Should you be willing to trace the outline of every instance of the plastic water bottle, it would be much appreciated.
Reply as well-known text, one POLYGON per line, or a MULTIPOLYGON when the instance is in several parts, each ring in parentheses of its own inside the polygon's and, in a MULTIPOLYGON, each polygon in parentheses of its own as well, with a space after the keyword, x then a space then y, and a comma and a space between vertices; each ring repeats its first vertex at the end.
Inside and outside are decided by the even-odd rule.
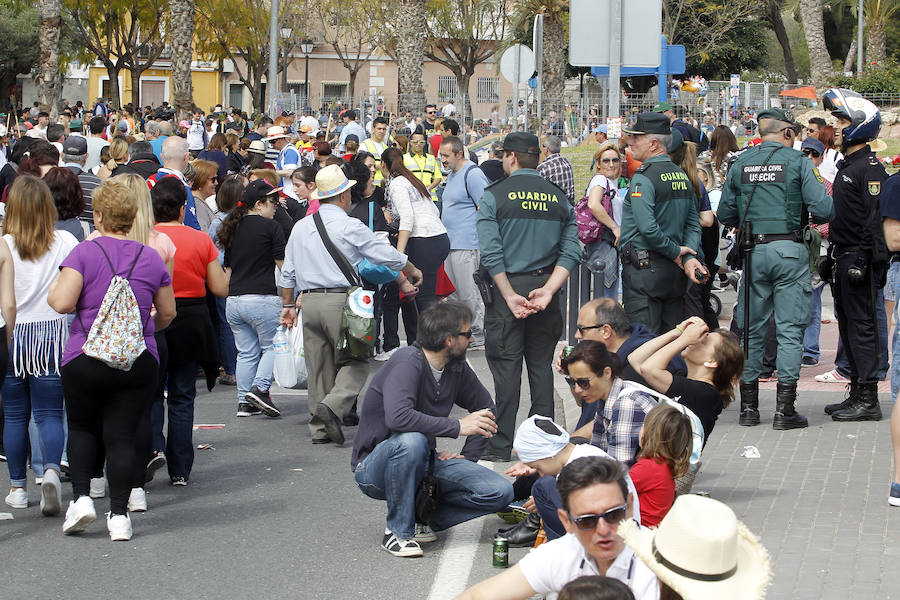
POLYGON ((297 383, 297 375, 291 348, 290 341, 283 326, 280 326, 273 337, 274 361, 274 372, 275 378, 279 386, 286 388, 293 388, 297 383))

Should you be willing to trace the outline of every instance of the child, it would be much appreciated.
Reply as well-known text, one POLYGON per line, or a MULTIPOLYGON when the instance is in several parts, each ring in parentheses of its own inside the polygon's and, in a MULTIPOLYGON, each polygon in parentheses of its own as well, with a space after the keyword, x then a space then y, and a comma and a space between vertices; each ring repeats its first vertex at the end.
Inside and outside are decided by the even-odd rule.
POLYGON ((675 479, 688 474, 693 438, 690 418, 677 408, 669 404, 660 404, 652 409, 647 415, 640 433, 640 448, 637 461, 630 470, 630 476, 635 486, 640 502, 641 524, 647 527, 656 527, 671 507, 675 499, 675 479))

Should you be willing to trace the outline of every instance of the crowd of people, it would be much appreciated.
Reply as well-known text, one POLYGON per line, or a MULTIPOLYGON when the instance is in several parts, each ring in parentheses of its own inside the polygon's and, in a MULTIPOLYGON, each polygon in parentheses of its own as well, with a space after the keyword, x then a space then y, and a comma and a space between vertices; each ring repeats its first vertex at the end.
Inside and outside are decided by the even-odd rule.
MULTIPOLYGON (((593 585, 627 598, 763 598, 770 570, 765 551, 725 504, 689 494, 719 415, 739 394, 741 426, 760 425, 759 380, 778 379, 772 428, 784 431, 808 426, 797 410, 800 365, 817 364, 822 284, 833 283, 842 342, 837 367, 828 377, 849 383, 845 401, 825 408, 836 421, 880 420, 876 381, 884 375, 887 338, 876 321, 885 279, 895 299, 899 281, 890 252, 899 252, 900 190, 868 148, 881 126, 877 109, 848 90, 832 89, 824 98, 838 125, 812 119, 804 129, 782 108, 758 112, 759 142, 740 149, 732 129, 720 125, 706 135, 662 103, 628 123, 618 144, 598 124, 590 183, 582 195, 552 127, 543 137, 516 130, 493 142, 480 165, 451 111, 428 105, 422 117, 374 118, 364 124, 355 110, 341 112, 339 129, 311 114, 208 119, 200 110, 177 124, 170 112, 66 107, 55 125, 39 110, 27 134, 15 138, 0 172, 4 214, 0 261, 0 359, 8 364, 2 389, 4 450, 10 473, 9 507, 29 507, 27 464, 34 470, 44 516, 61 513, 64 479, 73 485, 62 532, 80 534, 97 518, 94 500, 109 495, 108 532, 113 541, 134 535, 129 513, 148 510, 145 487, 164 466, 172 486, 189 486, 194 458, 192 431, 198 372, 205 387, 235 386, 235 417, 281 416, 273 391, 276 330, 302 326, 311 444, 343 444, 347 427, 356 427, 350 461, 354 480, 364 495, 388 504, 381 548, 397 557, 419 557, 440 531, 488 513, 512 514, 516 523, 496 534, 515 547, 548 540, 511 569, 466 591, 461 598, 525 598, 551 592, 578 599, 593 585), (557 350, 564 323, 559 291, 582 263, 602 282, 601 293, 578 310, 575 346, 557 350), (709 310, 712 285, 729 269, 740 278, 735 319, 727 330, 709 310), (575 427, 558 425, 553 392, 554 369, 565 378, 581 411, 575 427), (495 385, 487 390, 465 359, 468 351, 483 351, 495 385), (524 360, 530 391, 529 417, 517 426, 524 360), (435 450, 439 438, 467 438, 458 452, 435 450), (727 260, 720 248, 722 226, 737 230, 727 260), (506 463, 504 476, 475 461, 506 463), (373 360, 383 362, 363 395, 373 360), (461 420, 450 415, 455 405, 468 412, 461 420)), ((900 473, 895 473, 889 502, 900 506, 900 473)), ((896 452, 900 449, 900 418, 895 410, 891 422, 896 452)))

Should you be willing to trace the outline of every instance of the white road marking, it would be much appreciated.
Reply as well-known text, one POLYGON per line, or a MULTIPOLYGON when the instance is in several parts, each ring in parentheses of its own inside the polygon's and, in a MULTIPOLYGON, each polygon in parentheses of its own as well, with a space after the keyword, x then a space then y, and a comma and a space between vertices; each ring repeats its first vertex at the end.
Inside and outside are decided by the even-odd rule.
POLYGON ((450 600, 463 592, 467 587, 469 577, 483 529, 484 519, 479 518, 451 527, 443 552, 429 595, 427 600, 450 600))

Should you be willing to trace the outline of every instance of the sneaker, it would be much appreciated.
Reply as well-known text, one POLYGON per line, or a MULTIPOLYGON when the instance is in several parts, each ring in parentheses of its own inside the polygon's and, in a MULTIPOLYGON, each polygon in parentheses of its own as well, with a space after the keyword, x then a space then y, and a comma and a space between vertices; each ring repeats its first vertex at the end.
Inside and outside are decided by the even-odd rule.
POLYGON ((164 452, 158 450, 154 452, 152 457, 148 463, 145 474, 145 484, 150 482, 154 477, 156 471, 166 465, 166 458, 164 452))
POLYGON ((247 402, 240 402, 236 413, 236 417, 246 417, 255 416, 261 414, 262 412, 260 409, 247 402))
POLYGON ((67 510, 63 527, 63 533, 69 535, 81 533, 87 529, 96 519, 96 514, 93 501, 89 496, 82 496, 75 501, 70 501, 68 510, 67 510))
POLYGON ((375 360, 383 362, 389 360, 392 355, 400 348, 394 348, 390 350, 379 353, 374 357, 375 360))
POLYGON ((438 539, 436 534, 430 528, 427 524, 420 524, 416 523, 415 529, 414 540, 420 543, 428 543, 436 541, 438 539))
POLYGON ((0 448, 0 462, 7 462, 7 459, 5 451, 6 450, 1 447, 0 448))
POLYGON ((184 477, 179 476, 177 477, 171 477, 171 485, 180 487, 184 487, 188 485, 188 480, 184 477))
POLYGON ((59 477, 56 471, 52 469, 48 469, 44 474, 41 490, 41 498, 40 505, 42 514, 46 516, 54 516, 60 513, 61 507, 61 485, 59 477))
POLYGON ((275 406, 270 397, 270 394, 268 390, 264 392, 260 390, 254 384, 244 397, 246 401, 260 410, 269 417, 280 417, 282 412, 275 406))
POLYGON ((824 383, 838 383, 846 385, 850 383, 850 380, 839 373, 837 369, 830 370, 831 371, 815 376, 813 380, 824 383))
POLYGON ((236 379, 235 375, 227 375, 227 374, 219 377, 217 381, 218 384, 230 386, 236 386, 236 379))
POLYGON ((818 360, 809 356, 805 356, 802 358, 801 367, 815 366, 819 364, 818 360))
POLYGON ((43 484, 43 477, 35 477, 35 484, 39 486, 43 484))
POLYGON ((414 539, 405 539, 397 538, 391 531, 386 531, 382 543, 382 548, 391 554, 398 557, 419 557, 423 556, 423 552, 418 542, 414 539))
POLYGON ((24 509, 28 507, 28 496, 27 491, 23 488, 16 488, 18 489, 11 490, 5 499, 7 505, 13 508, 20 509, 24 509))
POLYGON ((900 506, 900 483, 892 483, 889 498, 889 504, 892 506, 900 506))
POLYGON ((107 527, 111 541, 127 541, 131 539, 133 535, 133 529, 129 515, 113 515, 107 512, 107 527))
POLYGON ((105 477, 101 477, 97 478, 91 478, 90 483, 90 497, 96 499, 105 497, 106 493, 106 486, 107 482, 105 477))
POLYGON ((127 506, 127 510, 130 512, 146 512, 147 508, 146 491, 142 488, 132 488, 130 494, 127 506))

